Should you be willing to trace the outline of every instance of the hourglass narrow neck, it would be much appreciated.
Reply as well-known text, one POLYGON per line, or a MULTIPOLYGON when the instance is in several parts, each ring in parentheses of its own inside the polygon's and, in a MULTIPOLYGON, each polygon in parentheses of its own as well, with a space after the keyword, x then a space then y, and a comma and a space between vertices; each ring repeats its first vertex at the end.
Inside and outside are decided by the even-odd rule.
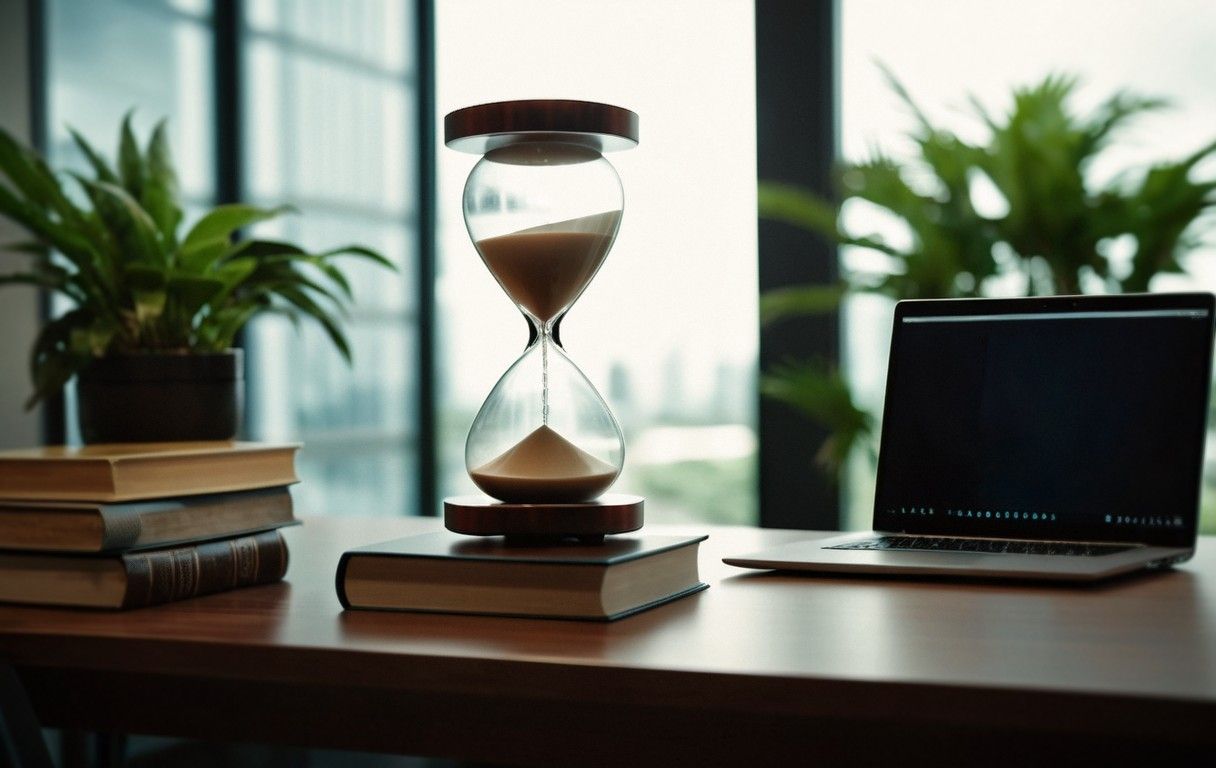
POLYGON ((541 336, 547 331, 549 337, 558 348, 564 349, 560 336, 560 324, 565 315, 563 314, 546 323, 539 323, 534 319, 525 315, 529 333, 529 337, 525 348, 530 348, 537 343, 541 336))

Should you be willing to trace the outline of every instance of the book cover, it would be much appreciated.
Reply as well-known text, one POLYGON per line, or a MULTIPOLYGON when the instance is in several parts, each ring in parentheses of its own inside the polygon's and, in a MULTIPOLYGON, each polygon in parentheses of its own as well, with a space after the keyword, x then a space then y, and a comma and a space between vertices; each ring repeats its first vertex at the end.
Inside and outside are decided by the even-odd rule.
POLYGON ((602 545, 521 546, 497 537, 473 537, 443 532, 402 538, 345 552, 337 565, 336 584, 339 600, 345 608, 486 614, 494 615, 595 620, 614 620, 705 589, 698 576, 697 557, 700 542, 708 537, 633 536, 608 538, 602 545))
POLYGON ((295 524, 291 494, 287 487, 121 503, 20 501, 0 499, 0 549, 67 552, 113 552, 170 546, 249 534, 295 524))
POLYGON ((254 535, 214 541, 183 547, 136 552, 113 556, 90 556, 17 553, 0 553, 0 602, 41 605, 104 608, 132 608, 149 606, 242 587, 275 582, 284 576, 289 561, 286 545, 277 529, 254 535))
POLYGON ((98 444, 76 447, 54 446, 0 452, 0 499, 117 502, 224 492, 288 485, 297 482, 293 460, 299 444, 273 444, 232 441, 209 442, 98 444))

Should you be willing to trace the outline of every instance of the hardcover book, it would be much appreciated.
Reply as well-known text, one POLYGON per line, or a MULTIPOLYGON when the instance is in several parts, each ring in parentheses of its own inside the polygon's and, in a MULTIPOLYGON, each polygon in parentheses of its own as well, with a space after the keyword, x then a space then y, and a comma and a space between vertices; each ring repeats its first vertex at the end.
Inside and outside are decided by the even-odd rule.
POLYGON ((288 562, 287 549, 279 531, 273 530, 251 536, 215 541, 184 547, 128 553, 116 556, 85 556, 56 554, 0 553, 0 602, 98 608, 129 608, 149 606, 252 585, 276 582, 284 576, 288 562))
POLYGON ((294 524, 292 497, 286 487, 123 503, 14 501, 0 500, 0 549, 58 552, 110 552, 169 546, 218 538, 244 535, 294 524))
POLYGON ((225 492, 287 485, 296 482, 294 459, 298 444, 269 444, 231 441, 210 442, 97 444, 80 447, 53 446, 0 452, 0 499, 113 502, 225 492))
POLYGON ((409 537, 347 551, 339 561, 336 579, 339 600, 345 608, 458 613, 611 621, 702 590, 708 586, 699 580, 697 558, 700 542, 708 538, 648 536, 609 538, 601 545, 520 546, 498 538, 480 538, 442 532, 409 537))

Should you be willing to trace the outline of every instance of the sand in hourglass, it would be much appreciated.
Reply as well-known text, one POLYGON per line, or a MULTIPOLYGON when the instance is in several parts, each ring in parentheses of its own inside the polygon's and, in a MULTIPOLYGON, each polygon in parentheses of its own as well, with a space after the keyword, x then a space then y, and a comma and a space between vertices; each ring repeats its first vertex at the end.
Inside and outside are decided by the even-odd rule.
MULTIPOLYGON (((618 227, 621 211, 615 210, 532 228, 477 241, 482 258, 510 297, 540 323, 548 323, 574 302, 603 262, 618 227)), ((619 470, 581 449, 544 424, 502 454, 468 473, 475 483, 490 496, 509 503, 575 503, 594 499, 612 484, 619 470)))
POLYGON ((502 501, 514 503, 571 503, 593 500, 611 485, 619 472, 616 468, 581 449, 547 426, 540 426, 517 444, 500 455, 469 473, 474 482, 487 494, 502 501))
POLYGON ((575 300, 599 268, 609 249, 621 215, 621 211, 611 211, 555 223, 477 241, 476 245, 486 264, 511 298, 540 322, 550 321, 575 300))

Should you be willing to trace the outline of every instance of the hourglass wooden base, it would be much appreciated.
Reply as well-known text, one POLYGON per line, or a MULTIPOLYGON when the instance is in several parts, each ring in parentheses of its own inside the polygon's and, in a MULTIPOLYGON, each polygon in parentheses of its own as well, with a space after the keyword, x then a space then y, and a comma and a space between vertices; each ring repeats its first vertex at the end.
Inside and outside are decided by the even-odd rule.
POLYGON ((464 534, 486 536, 504 536, 517 539, 552 540, 575 538, 586 543, 600 543, 605 535, 630 532, 642 528, 644 500, 641 496, 622 494, 607 494, 591 502, 533 504, 500 502, 481 496, 465 496, 448 498, 444 500, 445 526, 451 531, 464 534))

